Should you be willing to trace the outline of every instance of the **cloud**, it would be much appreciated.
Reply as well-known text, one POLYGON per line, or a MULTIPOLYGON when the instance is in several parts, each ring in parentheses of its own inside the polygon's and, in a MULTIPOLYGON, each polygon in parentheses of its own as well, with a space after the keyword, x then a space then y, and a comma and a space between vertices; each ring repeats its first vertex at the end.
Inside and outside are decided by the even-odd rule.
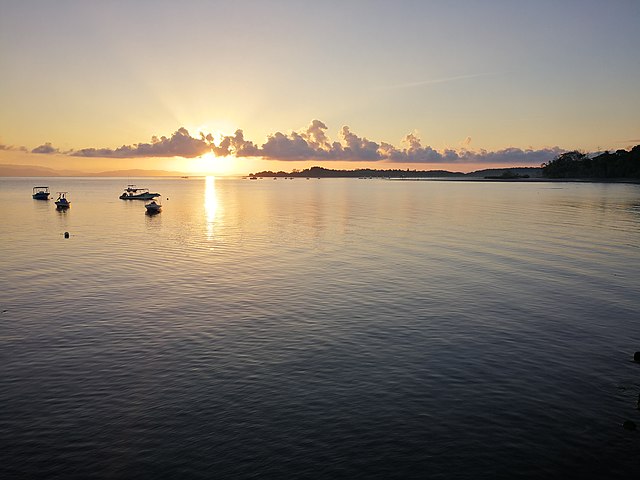
POLYGON ((293 132, 286 134, 279 132, 269 135, 267 141, 257 152, 262 158, 281 160, 331 160, 354 161, 378 161, 384 158, 379 152, 380 144, 358 136, 352 132, 348 126, 342 127, 340 134, 343 142, 331 142, 326 134, 327 126, 319 120, 313 120, 309 126, 301 132, 293 132))
POLYGON ((523 149, 512 147, 492 152, 484 150, 477 152, 462 151, 459 155, 461 161, 479 163, 493 163, 497 164, 506 163, 522 165, 539 165, 555 158, 567 150, 557 147, 538 149, 523 149))
POLYGON ((212 150, 216 156, 227 156, 233 154, 239 157, 253 157, 260 156, 260 149, 252 142, 244 139, 243 130, 238 129, 233 136, 224 136, 218 146, 215 145, 213 137, 210 133, 205 136, 201 132, 201 136, 208 142, 212 150))
POLYGON ((301 133, 302 137, 309 143, 312 148, 319 149, 331 149, 330 142, 326 134, 327 126, 321 121, 316 119, 312 121, 306 131, 301 133))
POLYGON ((150 157, 176 157, 195 158, 211 151, 211 145, 206 138, 193 138, 184 127, 181 127, 168 138, 164 136, 159 137, 153 136, 150 143, 142 143, 130 145, 124 145, 115 149, 103 148, 87 148, 72 152, 71 156, 90 157, 121 158, 150 157))
POLYGON ((302 160, 309 159, 326 158, 327 154, 325 150, 315 148, 306 141, 299 133, 293 132, 288 135, 277 132, 269 136, 267 142, 263 145, 260 153, 262 157, 274 159, 287 160, 302 160))
POLYGON ((523 165, 538 165, 551 160, 566 150, 556 147, 536 150, 532 149, 521 149, 512 147, 492 152, 484 150, 475 152, 464 149, 458 152, 449 148, 439 152, 428 146, 423 147, 419 138, 414 134, 408 134, 402 142, 408 146, 400 150, 388 144, 383 144, 384 152, 384 158, 392 162, 401 163, 482 163, 494 164, 507 163, 523 165))
POLYGON ((480 77, 497 75, 497 73, 490 73, 479 73, 445 77, 424 80, 391 85, 377 87, 373 90, 391 90, 411 88, 437 84, 448 83, 463 80, 480 77))
POLYGON ((346 146, 343 150, 346 159, 352 158, 356 158, 359 160, 372 160, 376 161, 385 158, 378 152, 379 148, 379 145, 363 137, 361 138, 351 132, 348 126, 344 126, 341 132, 346 146))
POLYGON ((28 152, 27 148, 23 146, 17 146, 0 144, 0 151, 15 151, 28 152))
MULTIPOLYGON (((475 152, 464 149, 457 151, 449 148, 439 152, 430 146, 423 146, 415 133, 408 134, 402 141, 403 147, 399 148, 384 142, 378 143, 354 134, 348 126, 343 126, 340 132, 341 142, 331 142, 326 134, 327 126, 319 120, 313 120, 310 126, 303 131, 286 134, 279 132, 268 136, 267 142, 260 148, 253 146, 252 155, 275 160, 312 160, 374 162, 383 161, 391 163, 439 164, 450 163, 517 163, 523 165, 538 165, 551 160, 564 151, 558 147, 537 150, 529 149, 509 148, 492 152, 482 150, 475 152)), ((468 146, 471 142, 471 138, 467 137, 463 143, 468 146)))
MULTIPOLYGON (((400 148, 386 142, 376 142, 355 134, 348 125, 339 130, 339 141, 332 141, 327 134, 328 127, 322 121, 315 119, 305 128, 288 133, 276 132, 267 136, 265 143, 259 145, 245 138, 243 130, 239 129, 232 135, 223 136, 217 144, 212 133, 200 132, 198 137, 191 136, 186 128, 181 127, 169 137, 152 137, 151 142, 126 145, 113 149, 107 148, 86 148, 78 151, 62 152, 73 156, 115 158, 168 157, 195 158, 212 151, 216 156, 255 157, 269 160, 292 161, 302 161, 306 160, 401 163, 408 164, 482 163, 493 164, 507 163, 525 165, 538 165, 551 160, 565 151, 557 147, 536 150, 511 147, 496 151, 481 150, 476 152, 467 149, 471 142, 471 137, 467 137, 458 151, 451 149, 437 150, 428 145, 423 146, 416 133, 410 133, 403 138, 400 148)), ((33 153, 61 153, 49 143, 34 148, 33 153)))
POLYGON ((50 154, 59 153, 59 149, 53 147, 51 143, 48 142, 44 144, 37 147, 32 150, 31 149, 31 153, 40 154, 50 154))

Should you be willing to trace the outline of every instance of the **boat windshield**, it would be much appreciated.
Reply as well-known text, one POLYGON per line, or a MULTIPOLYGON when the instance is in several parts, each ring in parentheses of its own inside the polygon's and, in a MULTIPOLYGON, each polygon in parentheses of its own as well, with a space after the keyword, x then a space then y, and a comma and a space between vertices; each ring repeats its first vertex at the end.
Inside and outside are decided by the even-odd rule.
POLYGON ((129 185, 125 190, 125 192, 133 194, 140 193, 144 193, 149 191, 149 188, 137 187, 134 185, 129 185))

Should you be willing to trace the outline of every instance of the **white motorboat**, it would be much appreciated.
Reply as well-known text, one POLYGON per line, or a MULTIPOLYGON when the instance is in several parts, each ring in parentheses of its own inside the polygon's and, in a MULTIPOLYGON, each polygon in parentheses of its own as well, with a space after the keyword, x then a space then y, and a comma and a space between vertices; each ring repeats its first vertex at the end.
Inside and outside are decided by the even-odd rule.
POLYGON ((36 186, 33 189, 32 199, 43 200, 49 200, 50 191, 48 186, 36 186))
POLYGON ((161 195, 158 193, 150 193, 148 188, 137 187, 136 185, 129 184, 119 198, 125 200, 151 200, 161 195))

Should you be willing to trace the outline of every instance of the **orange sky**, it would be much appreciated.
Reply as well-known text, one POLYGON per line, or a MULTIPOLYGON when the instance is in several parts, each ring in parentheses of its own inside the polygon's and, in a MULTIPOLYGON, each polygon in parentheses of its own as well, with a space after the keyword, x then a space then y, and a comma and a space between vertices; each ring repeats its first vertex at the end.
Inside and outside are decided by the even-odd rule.
POLYGON ((91 172, 125 169, 163 169, 216 174, 243 174, 259 170, 288 170, 318 165, 330 168, 380 168, 441 169, 467 171, 492 166, 536 166, 564 150, 595 151, 630 147, 640 142, 640 94, 640 51, 632 34, 640 20, 640 3, 583 1, 488 2, 325 2, 302 5, 295 1, 226 3, 185 1, 180 4, 149 2, 40 2, 37 9, 28 2, 4 3, 0 20, 0 163, 38 165, 91 172))

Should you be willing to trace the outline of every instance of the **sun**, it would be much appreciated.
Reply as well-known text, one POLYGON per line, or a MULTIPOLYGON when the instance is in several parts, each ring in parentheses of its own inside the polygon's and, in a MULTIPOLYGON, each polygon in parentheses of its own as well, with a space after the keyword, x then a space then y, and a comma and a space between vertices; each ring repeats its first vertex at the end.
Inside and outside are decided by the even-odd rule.
POLYGON ((198 174, 223 176, 227 175, 231 175, 235 173, 235 160, 234 156, 218 157, 213 152, 209 152, 197 158, 187 160, 184 170, 190 173, 198 174))

